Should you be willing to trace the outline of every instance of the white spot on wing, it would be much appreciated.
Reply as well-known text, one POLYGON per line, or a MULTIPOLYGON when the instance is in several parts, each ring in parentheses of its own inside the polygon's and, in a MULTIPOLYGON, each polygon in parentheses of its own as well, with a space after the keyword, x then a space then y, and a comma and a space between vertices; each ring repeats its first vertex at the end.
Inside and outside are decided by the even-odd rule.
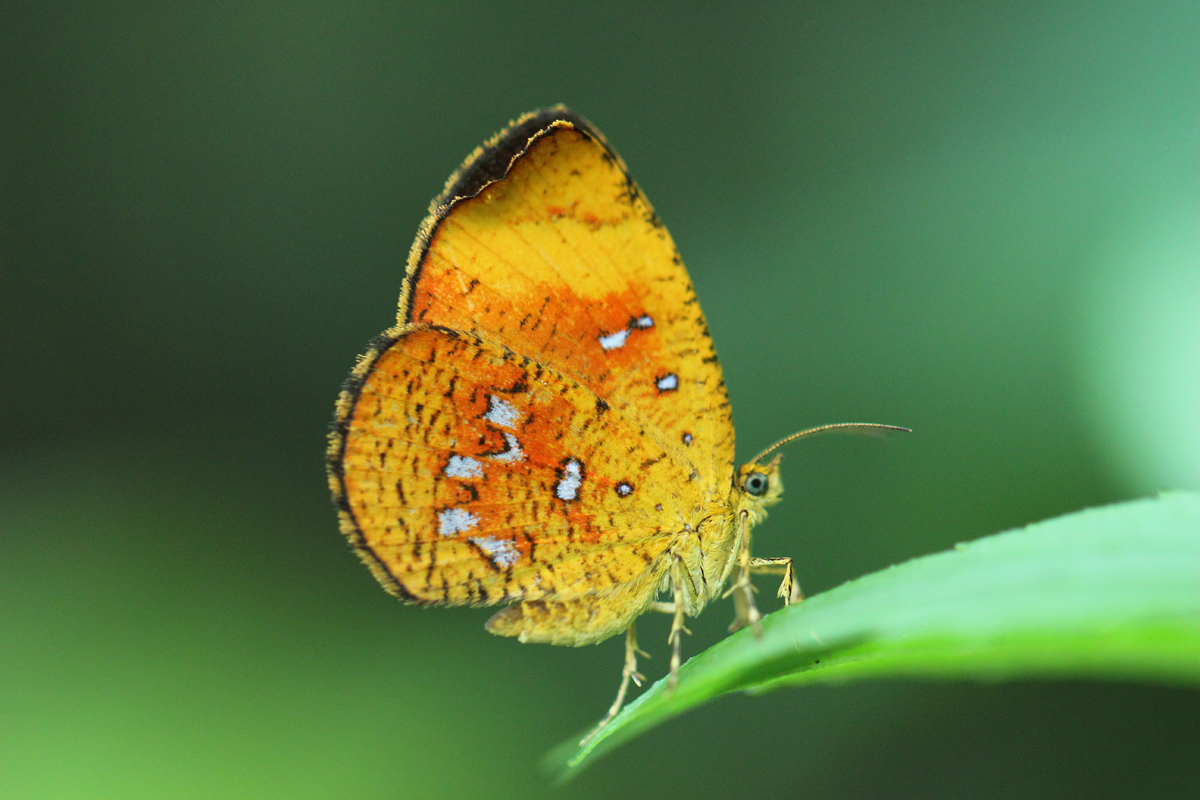
POLYGON ((479 521, 478 517, 469 511, 458 508, 450 508, 438 512, 439 526, 439 535, 448 537, 476 527, 479 521))
POLYGON ((492 394, 489 398, 489 409, 483 418, 500 427, 515 429, 520 417, 520 413, 511 403, 492 394))
POLYGON ((643 329, 651 328, 654 324, 652 318, 648 315, 642 315, 636 319, 636 326, 643 329))
POLYGON ((619 348, 623 346, 630 332, 626 327, 610 334, 599 336, 598 340, 603 349, 607 351, 619 348))
POLYGON ((580 462, 575 459, 570 459, 563 465, 562 476, 555 488, 556 496, 562 500, 572 500, 577 499, 582 480, 582 476, 580 462))
POLYGON ((462 479, 483 477, 483 472, 482 463, 472 458, 456 455, 452 455, 444 471, 446 476, 462 479))
POLYGON ((515 436, 507 432, 503 432, 507 444, 507 448, 504 452, 488 456, 493 460, 505 463, 511 463, 523 461, 525 456, 515 436))
POLYGON ((668 374, 656 380, 656 385, 659 391, 671 391, 678 388, 678 377, 673 373, 668 373, 668 374))
POLYGON ((498 538, 477 536, 469 539, 487 554, 498 567, 505 568, 512 566, 520 557, 520 552, 512 541, 498 538))

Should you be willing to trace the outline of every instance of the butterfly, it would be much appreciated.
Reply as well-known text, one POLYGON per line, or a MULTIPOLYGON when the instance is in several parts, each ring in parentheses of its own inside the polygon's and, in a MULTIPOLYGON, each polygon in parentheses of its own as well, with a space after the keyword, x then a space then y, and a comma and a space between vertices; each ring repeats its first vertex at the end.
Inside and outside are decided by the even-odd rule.
MULTIPOLYGON (((604 137, 584 119, 559 105, 524 115, 475 151, 451 177, 421 226, 408 260, 396 324, 374 340, 359 360, 338 398, 327 454, 328 475, 341 530, 384 588, 405 602, 424 605, 504 606, 485 625, 490 632, 528 642, 581 646, 626 633, 626 654, 618 697, 597 730, 618 713, 631 681, 640 685, 635 620, 649 609, 672 615, 670 683, 677 681, 685 622, 718 596, 733 595, 735 628, 760 625, 750 575, 761 571, 783 575, 779 595, 786 604, 802 600, 791 558, 751 558, 751 531, 784 492, 775 445, 739 468, 734 463, 734 427, 720 365, 691 281, 665 227, 604 137)), ((798 435, 838 430, 877 431, 889 426, 849 424, 814 429, 798 435)))

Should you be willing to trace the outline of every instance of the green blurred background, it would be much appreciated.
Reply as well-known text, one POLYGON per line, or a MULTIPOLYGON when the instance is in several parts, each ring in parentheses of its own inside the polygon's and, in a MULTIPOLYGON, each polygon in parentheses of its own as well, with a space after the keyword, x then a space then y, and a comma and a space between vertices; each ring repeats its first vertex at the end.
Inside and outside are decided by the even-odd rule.
MULTIPOLYGON (((795 555, 808 593, 954 543, 1087 506, 1200 484, 1200 10, 1195 3, 763 3, 717 7, 557 4, 439 3, 3 4, 0 33, 0 798, 477 797, 1194 797, 1200 790, 1200 693, 1174 688, 1084 683, 961 684, 879 683, 725 699, 651 732, 555 795, 535 767, 542 752, 592 723, 609 703, 620 673, 621 642, 576 650, 515 643, 483 632, 487 611, 406 608, 383 594, 338 536, 322 469, 323 440, 338 387, 368 339, 391 323, 408 247, 429 200, 470 149, 523 110, 562 101, 593 120, 621 153, 679 243, 722 355, 744 457, 799 427, 857 419, 907 425, 916 433, 884 442, 834 437, 793 446, 785 464, 789 495, 756 540, 763 555, 795 555)), ((694 623, 690 654, 718 641, 733 612, 722 602, 694 623)), ((645 624, 653 678, 666 670, 665 623, 645 624)))

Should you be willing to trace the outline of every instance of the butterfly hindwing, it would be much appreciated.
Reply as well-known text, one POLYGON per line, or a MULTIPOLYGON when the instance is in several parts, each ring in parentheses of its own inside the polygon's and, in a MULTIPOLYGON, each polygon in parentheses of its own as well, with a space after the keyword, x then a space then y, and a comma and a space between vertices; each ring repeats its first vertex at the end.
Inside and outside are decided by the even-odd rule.
POLYGON ((342 528, 381 582, 397 595, 414 602, 457 605, 548 599, 562 602, 626 588, 647 572, 703 503, 700 485, 677 460, 668 457, 660 437, 571 377, 476 334, 418 324, 379 341, 358 366, 340 401, 331 457, 331 483, 339 504, 342 528), (654 500, 654 486, 677 487, 666 500, 654 500))

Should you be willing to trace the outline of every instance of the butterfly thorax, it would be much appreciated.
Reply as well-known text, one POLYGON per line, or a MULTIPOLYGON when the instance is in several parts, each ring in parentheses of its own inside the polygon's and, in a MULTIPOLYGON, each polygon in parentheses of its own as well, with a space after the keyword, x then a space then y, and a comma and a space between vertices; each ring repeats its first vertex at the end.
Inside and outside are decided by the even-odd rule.
MULTIPOLYGON (((720 596, 737 562, 743 536, 749 536, 752 528, 767 518, 767 508, 780 500, 783 490, 778 456, 768 464, 751 463, 742 466, 736 473, 726 501, 709 503, 704 516, 694 532, 685 531, 671 552, 680 559, 684 571, 683 596, 687 614, 693 616, 699 613, 707 603, 720 596)), ((669 571, 664 578, 663 589, 669 589, 671 575, 669 571)))

